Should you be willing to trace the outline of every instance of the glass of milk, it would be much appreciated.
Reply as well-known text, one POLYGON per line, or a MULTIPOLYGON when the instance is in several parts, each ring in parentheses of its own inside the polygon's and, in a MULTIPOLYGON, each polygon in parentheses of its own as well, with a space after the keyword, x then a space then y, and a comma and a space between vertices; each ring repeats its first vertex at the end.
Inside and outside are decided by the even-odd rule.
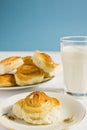
POLYGON ((63 37, 60 39, 61 49, 61 56, 63 65, 64 79, 65 87, 66 87, 65 91, 69 94, 74 96, 79 97, 87 96, 87 36, 66 36, 68 37, 63 37))

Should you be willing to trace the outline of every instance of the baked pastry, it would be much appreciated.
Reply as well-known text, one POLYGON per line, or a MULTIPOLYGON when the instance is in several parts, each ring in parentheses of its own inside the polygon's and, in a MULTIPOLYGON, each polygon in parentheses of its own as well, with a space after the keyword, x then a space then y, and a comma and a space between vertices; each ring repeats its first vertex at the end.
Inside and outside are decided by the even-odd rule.
MULTIPOLYGON (((26 56, 24 57, 23 58, 24 64, 29 65, 36 65, 33 63, 32 56, 26 56)), ((44 78, 48 78, 53 77, 49 74, 51 73, 44 72, 43 70, 44 74, 44 78)))
POLYGON ((50 124, 55 122, 59 120, 60 114, 59 115, 60 111, 61 105, 59 100, 55 98, 49 96, 43 92, 39 91, 34 91, 36 92, 33 92, 23 99, 21 99, 14 104, 12 108, 12 111, 14 115, 21 119, 23 119, 27 122, 33 124, 50 124))
POLYGON ((32 58, 32 56, 27 56, 23 57, 24 64, 29 65, 30 65, 34 64, 32 58))
POLYGON ((22 58, 18 56, 11 56, 13 57, 9 57, 5 59, 0 61, 0 74, 6 74, 14 70, 24 63, 22 58))
POLYGON ((34 64, 40 68, 45 72, 46 72, 46 75, 55 76, 61 69, 61 68, 60 64, 56 64, 52 59, 51 56, 48 55, 48 54, 41 52, 37 50, 37 52, 36 50, 32 58, 34 64))
POLYGON ((16 74, 15 72, 15 77, 17 85, 21 85, 20 86, 24 85, 28 85, 42 82, 44 77, 44 72, 40 69, 34 65, 24 65, 26 64, 23 65, 18 68, 16 74))
POLYGON ((3 74, 5 75, 0 75, 0 87, 12 87, 16 85, 15 79, 13 74, 3 74))

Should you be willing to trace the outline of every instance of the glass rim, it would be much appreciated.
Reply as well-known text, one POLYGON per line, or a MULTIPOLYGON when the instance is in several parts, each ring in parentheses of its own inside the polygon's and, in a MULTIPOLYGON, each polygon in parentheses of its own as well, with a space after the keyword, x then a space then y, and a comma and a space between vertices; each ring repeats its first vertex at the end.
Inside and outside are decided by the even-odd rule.
POLYGON ((61 41, 64 42, 87 42, 87 36, 65 36, 60 38, 60 43, 61 41), (79 38, 80 38, 80 39, 79 40, 79 38))

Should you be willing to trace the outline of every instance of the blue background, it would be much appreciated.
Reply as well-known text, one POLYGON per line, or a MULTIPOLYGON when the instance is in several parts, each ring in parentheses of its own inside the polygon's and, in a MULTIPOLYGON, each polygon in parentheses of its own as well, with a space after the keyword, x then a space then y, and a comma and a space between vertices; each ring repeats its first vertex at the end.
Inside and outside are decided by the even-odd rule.
POLYGON ((70 35, 87 35, 87 0, 0 0, 0 51, 33 51, 37 49, 49 51, 53 51, 53 50, 57 51, 60 49, 60 45, 59 41, 60 37, 70 35))

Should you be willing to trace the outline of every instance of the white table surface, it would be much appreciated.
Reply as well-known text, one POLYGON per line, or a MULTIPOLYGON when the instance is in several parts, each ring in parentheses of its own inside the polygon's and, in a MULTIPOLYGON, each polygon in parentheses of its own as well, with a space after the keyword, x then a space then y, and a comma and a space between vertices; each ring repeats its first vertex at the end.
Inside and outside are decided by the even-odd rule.
MULTIPOLYGON (((7 91, 3 90, 0 90, 0 102, 1 102, 8 98, 9 97, 14 95, 17 94, 30 91, 39 90, 46 90, 55 91, 57 92, 60 87, 61 89, 64 88, 63 77, 63 72, 61 72, 57 75, 59 76, 57 76, 48 82, 40 85, 36 87, 23 89, 19 90, 5 90, 7 91)), ((0 52, 0 59, 2 59, 6 57, 18 55, 16 56, 24 56, 31 55, 35 52, 0 52)), ((76 129, 83 130, 87 130, 87 114, 84 119, 79 124, 69 130, 78 130, 76 129)), ((59 52, 45 52, 47 53, 53 58, 55 62, 63 64, 61 62, 61 57, 59 52)), ((81 99, 83 100, 79 100, 85 107, 87 111, 87 99, 81 99)), ((2 126, 0 126, 0 130, 8 130, 2 126)))

